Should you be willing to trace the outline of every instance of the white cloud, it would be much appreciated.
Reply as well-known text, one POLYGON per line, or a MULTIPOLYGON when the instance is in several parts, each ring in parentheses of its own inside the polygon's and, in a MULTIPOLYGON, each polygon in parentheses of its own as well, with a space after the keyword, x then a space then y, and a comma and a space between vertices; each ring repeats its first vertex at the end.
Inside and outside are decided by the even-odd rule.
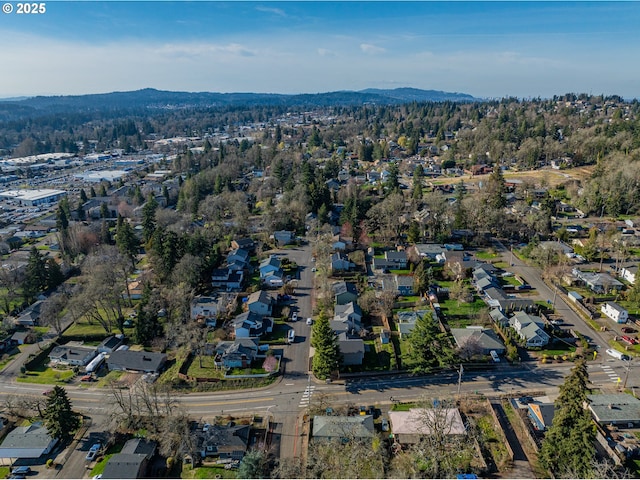
POLYGON ((287 15, 284 10, 278 8, 261 6, 256 6, 256 10, 263 12, 270 13, 283 17, 287 17, 287 15))
POLYGON ((361 43, 363 44, 360 44, 360 48, 364 53, 373 55, 377 54, 381 54, 387 51, 383 48, 372 44, 361 43))

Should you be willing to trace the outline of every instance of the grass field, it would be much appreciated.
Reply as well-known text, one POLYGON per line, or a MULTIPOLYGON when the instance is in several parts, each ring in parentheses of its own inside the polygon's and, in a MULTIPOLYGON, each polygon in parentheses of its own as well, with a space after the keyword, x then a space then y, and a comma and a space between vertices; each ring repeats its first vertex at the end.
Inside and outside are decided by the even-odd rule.
POLYGON ((49 368, 43 365, 34 370, 28 371, 25 377, 21 376, 17 378, 17 381, 22 383, 45 384, 66 384, 68 380, 74 376, 74 372, 71 370, 60 370, 49 368))
POLYGON ((192 357, 191 363, 187 371, 187 375, 199 378, 209 378, 222 379, 224 376, 224 370, 219 369, 215 365, 213 356, 202 355, 202 357, 196 356, 192 357), (201 367, 200 359, 203 362, 201 367))
POLYGON ((188 479, 214 479, 218 478, 227 479, 233 479, 237 478, 236 470, 226 469, 222 466, 205 466, 194 468, 189 467, 191 466, 185 466, 182 471, 181 478, 188 479))

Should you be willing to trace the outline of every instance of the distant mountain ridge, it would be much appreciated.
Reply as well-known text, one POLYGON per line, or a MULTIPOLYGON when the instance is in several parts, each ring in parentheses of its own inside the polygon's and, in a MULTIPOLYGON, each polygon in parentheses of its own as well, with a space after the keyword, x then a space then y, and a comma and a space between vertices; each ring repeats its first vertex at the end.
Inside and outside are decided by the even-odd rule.
POLYGON ((68 111, 128 110, 146 108, 176 108, 242 106, 276 106, 293 107, 298 106, 313 107, 372 104, 396 104, 416 101, 421 102, 433 101, 438 102, 446 101, 469 102, 481 100, 467 94, 410 88, 384 89, 369 89, 358 91, 340 91, 310 94, 237 93, 193 92, 182 92, 164 91, 151 88, 134 91, 66 96, 39 96, 16 99, 0 99, 0 118, 11 117, 42 113, 56 113, 68 111))

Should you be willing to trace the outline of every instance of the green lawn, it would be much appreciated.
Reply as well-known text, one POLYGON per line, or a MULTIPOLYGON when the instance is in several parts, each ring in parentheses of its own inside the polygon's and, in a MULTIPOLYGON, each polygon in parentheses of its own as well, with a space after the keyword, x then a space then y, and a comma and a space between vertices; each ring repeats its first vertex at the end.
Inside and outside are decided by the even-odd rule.
POLYGON ((523 285, 514 277, 516 276, 509 276, 505 277, 501 277, 501 282, 505 285, 512 285, 517 287, 518 286, 523 285))
POLYGON ((490 453, 496 465, 503 465, 508 459, 508 453, 501 437, 499 436, 494 427, 494 422, 492 417, 488 415, 478 418, 476 423, 482 434, 482 441, 490 453))
POLYGON ((468 317, 474 315, 486 307, 485 301, 474 295, 474 301, 467 303, 460 303, 456 300, 452 299, 445 300, 444 302, 439 302, 442 312, 448 316, 461 317, 468 317))
POLYGON ((10 472, 9 467, 1 466, 0 467, 0 478, 6 478, 8 477, 10 472))
POLYGON ((193 469, 189 466, 185 466, 182 471, 181 478, 188 479, 213 479, 218 478, 229 479, 233 479, 237 478, 236 470, 230 469, 226 469, 222 466, 204 466, 193 469))
POLYGON ((490 252, 482 250, 483 251, 478 251, 474 253, 474 256, 479 260, 490 260, 498 257, 498 255, 494 252, 490 252))
POLYGON ((60 370, 49 368, 44 365, 42 365, 33 370, 28 371, 25 376, 19 376, 17 379, 18 382, 40 384, 64 384, 75 375, 72 370, 60 370))
POLYGON ((14 357, 20 353, 20 350, 16 347, 12 352, 11 354, 5 354, 0 357, 0 370, 2 370, 8 363, 12 361, 14 357))
POLYGON ((411 275, 413 272, 409 269, 393 269, 395 270, 390 270, 391 275, 392 274, 401 275, 411 275))
POLYGON ((215 366, 213 356, 204 355, 201 357, 202 363, 202 368, 200 365, 200 357, 196 356, 192 357, 191 363, 187 371, 187 375, 199 378, 213 378, 222 379, 224 376, 224 371, 215 366))
POLYGON ((74 336, 93 335, 104 334, 106 337, 108 334, 102 326, 96 323, 90 324, 87 321, 81 320, 73 323, 64 333, 69 336, 74 336))

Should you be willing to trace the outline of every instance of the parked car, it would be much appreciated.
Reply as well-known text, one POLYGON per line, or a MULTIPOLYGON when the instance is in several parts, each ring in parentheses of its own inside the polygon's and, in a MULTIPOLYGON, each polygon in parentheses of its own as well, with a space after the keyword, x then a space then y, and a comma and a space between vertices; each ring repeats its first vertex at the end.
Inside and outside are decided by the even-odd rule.
POLYGON ((293 312, 291 319, 292 322, 296 322, 297 320, 298 315, 297 312, 293 312))
POLYGON ((13 475, 26 475, 31 473, 31 468, 28 466, 17 466, 19 467, 14 467, 11 471, 12 476, 13 475))
POLYGON ((312 325, 313 323, 313 319, 311 318, 307 318, 306 323, 308 325, 312 325))
POLYGON ((622 329, 621 329, 623 333, 636 333, 637 331, 637 330, 631 327, 622 327, 622 329))
POLYGON ((101 447, 101 443, 97 443, 93 445, 92 445, 89 451, 85 457, 87 461, 93 461, 97 455, 101 447))
POLYGON ((290 344, 294 343, 295 339, 295 331, 296 330, 292 329, 288 331, 287 338, 287 342, 290 344))
POLYGON ((381 422, 381 429, 384 433, 385 432, 389 431, 389 424, 388 420, 383 418, 381 422))
POLYGON ((359 409, 359 414, 362 416, 367 415, 367 408, 364 406, 360 406, 359 409))
POLYGON ((92 375, 88 374, 81 377, 80 380, 82 382, 90 382, 94 381, 94 379, 92 375))
POLYGON ((623 335, 621 338, 622 340, 630 345, 632 345, 635 343, 633 338, 630 337, 626 335, 623 335))

